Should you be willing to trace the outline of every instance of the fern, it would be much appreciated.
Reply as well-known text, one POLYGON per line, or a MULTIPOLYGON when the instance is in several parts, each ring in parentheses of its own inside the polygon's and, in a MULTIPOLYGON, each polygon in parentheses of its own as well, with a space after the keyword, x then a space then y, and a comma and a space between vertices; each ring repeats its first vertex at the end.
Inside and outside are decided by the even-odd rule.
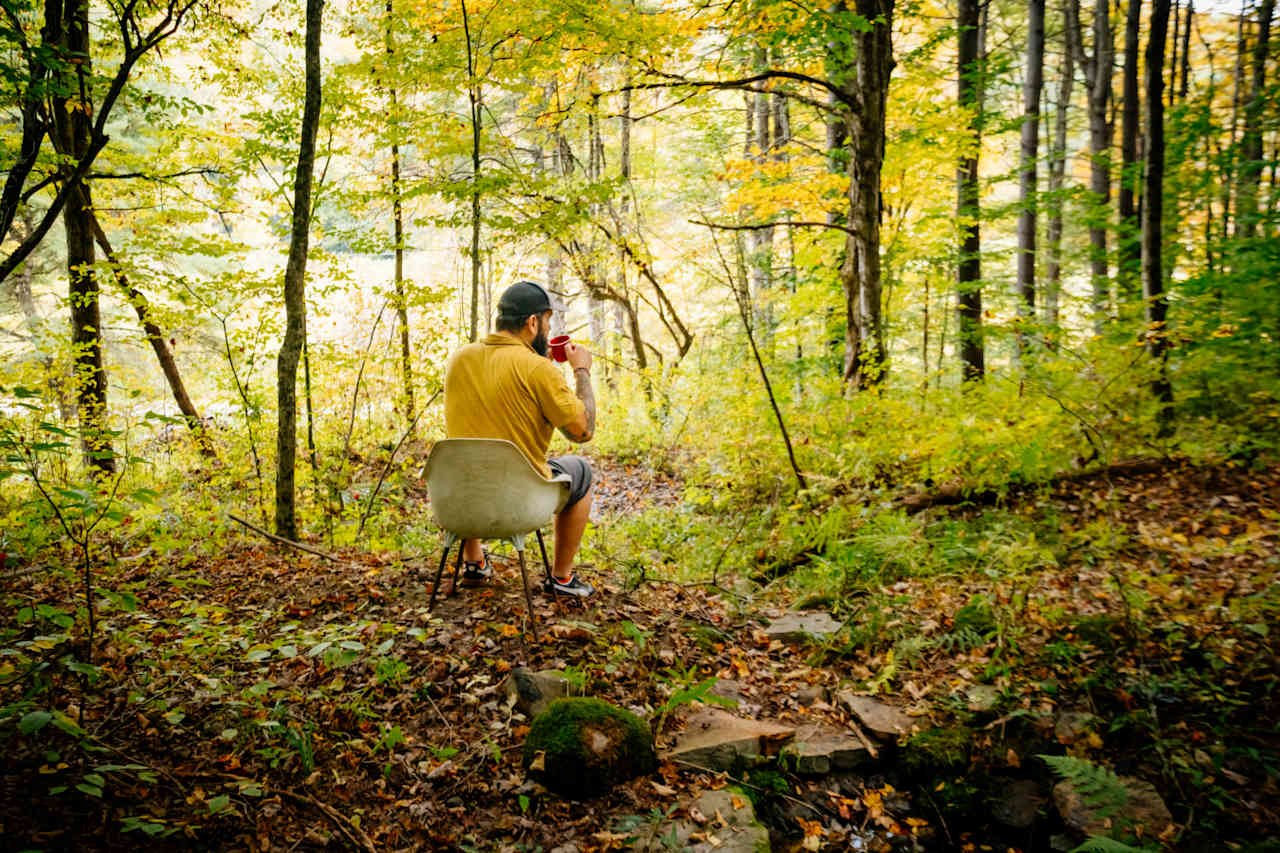
POLYGON ((1137 847, 1102 836, 1092 836, 1074 849, 1070 853, 1151 853, 1160 849, 1155 846, 1147 846, 1137 847))
POLYGON ((1125 786, 1113 771, 1088 760, 1067 756, 1042 755, 1040 757, 1057 774, 1071 783, 1084 799, 1087 805, 1102 818, 1111 816, 1126 803, 1128 796, 1125 786))

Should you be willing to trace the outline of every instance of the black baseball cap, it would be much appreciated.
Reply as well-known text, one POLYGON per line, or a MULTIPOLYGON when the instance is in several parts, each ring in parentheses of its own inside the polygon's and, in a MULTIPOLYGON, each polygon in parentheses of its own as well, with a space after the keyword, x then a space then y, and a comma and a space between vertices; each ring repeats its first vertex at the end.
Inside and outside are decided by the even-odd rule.
POLYGON ((521 320, 531 315, 539 315, 552 309, 550 298, 545 288, 536 283, 528 281, 520 281, 508 287, 501 295, 498 304, 498 315, 521 320))

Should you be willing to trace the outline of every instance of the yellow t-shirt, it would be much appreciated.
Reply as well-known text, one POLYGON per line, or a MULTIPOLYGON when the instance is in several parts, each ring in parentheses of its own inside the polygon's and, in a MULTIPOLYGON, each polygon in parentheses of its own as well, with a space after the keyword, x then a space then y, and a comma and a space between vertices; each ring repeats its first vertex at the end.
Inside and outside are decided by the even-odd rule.
POLYGON ((447 362, 444 383, 446 433, 449 438, 497 438, 512 441, 546 477, 552 476, 545 458, 553 430, 572 422, 584 413, 584 405, 569 387, 561 371, 547 358, 537 355, 529 345, 510 335, 493 333, 480 342, 464 345, 447 362))

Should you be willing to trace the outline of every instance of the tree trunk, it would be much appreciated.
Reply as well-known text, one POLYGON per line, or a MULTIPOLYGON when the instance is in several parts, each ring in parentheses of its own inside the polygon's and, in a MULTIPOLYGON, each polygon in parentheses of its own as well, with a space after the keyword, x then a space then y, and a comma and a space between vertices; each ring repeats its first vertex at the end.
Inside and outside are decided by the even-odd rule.
MULTIPOLYGON (((415 422, 415 408, 407 294, 404 279, 404 240, 400 149, 398 143, 398 93, 393 85, 389 90, 390 115, 389 120, 393 135, 391 150, 391 188, 393 219, 394 259, 394 274, 393 289, 398 320, 401 354, 402 394, 402 406, 408 431, 412 432, 415 422)), ((395 53, 392 36, 393 0, 386 0, 387 27, 386 32, 386 51, 389 58, 395 53)))
POLYGON ((1263 156, 1262 121, 1267 98, 1266 91, 1266 68, 1271 21, 1275 7, 1275 0, 1263 0, 1258 7, 1258 30, 1253 49, 1250 98, 1245 108, 1244 130, 1242 140, 1237 209, 1237 234, 1247 238, 1255 237, 1258 221, 1258 194, 1264 165, 1263 156))
POLYGON ((295 507, 295 483, 297 402, 296 397, 297 371, 305 334, 305 278, 309 245, 312 182, 321 102, 320 53, 323 0, 307 0, 305 43, 305 98, 300 134, 299 156, 295 176, 290 248, 284 278, 284 297, 286 312, 286 328, 277 363, 278 426, 277 433, 276 534, 285 538, 298 539, 295 507))
MULTIPOLYGON (((67 199, 62 213, 65 233, 75 379, 85 469, 100 476, 115 471, 114 455, 108 431, 107 379, 103 361, 99 286, 94 268, 93 208, 89 184, 78 180, 66 188, 67 199)), ((78 91, 87 108, 90 97, 91 66, 88 0, 79 0, 63 4, 60 18, 56 12, 46 18, 47 25, 53 20, 55 29, 47 26, 47 41, 61 46, 75 70, 59 72, 63 79, 50 98, 57 152, 75 162, 87 156, 92 132, 90 109, 71 103, 70 93, 78 91)))
POLYGON ((978 92, 981 69, 979 54, 979 4, 977 0, 958 0, 958 102, 968 115, 970 134, 969 151, 961 155, 957 173, 957 216, 961 236, 960 259, 957 270, 957 305, 958 335, 964 380, 968 381, 982 379, 985 369, 985 355, 982 334, 982 307, 979 216, 978 152, 982 133, 978 92))
POLYGON ((1189 48, 1191 29, 1195 9, 1193 0, 1188 0, 1182 39, 1182 59, 1180 73, 1180 82, 1178 88, 1178 100, 1185 103, 1188 94, 1189 80, 1189 48))
MULTIPOLYGON (((1043 72, 1045 29, 1045 0, 1028 0, 1028 40, 1023 119, 1021 128, 1020 209, 1017 227, 1018 247, 1017 270, 1017 287, 1019 299, 1019 315, 1028 321, 1035 318, 1035 289, 1037 217, 1037 167, 1041 92, 1043 87, 1043 72)), ((1021 351, 1022 339, 1019 334, 1018 343, 1021 351)))
POLYGON ((1121 174, 1117 200, 1119 256, 1117 273, 1121 291, 1127 295, 1136 291, 1141 267, 1141 246, 1137 202, 1137 189, 1142 180, 1142 167, 1138 150, 1140 107, 1138 69, 1139 36, 1142 0, 1129 0, 1126 17, 1125 34, 1125 47, 1122 84, 1121 174))
POLYGON ((1142 277, 1147 326, 1147 349, 1160 364, 1159 377, 1152 387, 1157 397, 1166 405, 1172 401, 1172 393, 1165 369, 1165 362, 1168 345, 1166 328, 1167 302, 1164 294, 1162 260, 1162 229, 1164 162, 1165 158, 1163 84, 1164 54, 1171 0, 1154 0, 1145 59, 1147 148, 1142 219, 1142 277))
POLYGON ((1059 307, 1062 271, 1061 243, 1063 231, 1063 189, 1065 173, 1068 115, 1074 79, 1074 59, 1068 38, 1065 43, 1055 114, 1054 138, 1051 149, 1048 186, 1049 220, 1047 228, 1048 257, 1044 298, 1044 322, 1049 327, 1050 343, 1052 348, 1059 323, 1059 307))
POLYGON ((471 288, 469 341, 474 342, 478 340, 478 320, 481 262, 480 254, 481 204, 479 186, 481 163, 480 155, 481 139, 482 106, 480 85, 475 75, 473 46, 466 3, 462 0, 461 7, 466 46, 469 112, 472 139, 471 240, 471 288))
POLYGON ((883 383, 887 367, 881 320, 880 183, 884 156, 886 104, 890 75, 893 69, 892 38, 894 0, 855 0, 855 11, 872 25, 854 34, 856 45, 852 78, 844 84, 859 106, 846 114, 849 149, 848 228, 841 277, 845 300, 846 333, 843 378, 861 390, 883 383))
POLYGON ((1108 108, 1110 100, 1114 48, 1107 0, 1096 0, 1093 26, 1094 48, 1092 57, 1084 54, 1079 14, 1080 0, 1067 0, 1068 25, 1076 60, 1084 70, 1087 88, 1091 163, 1090 190, 1093 197, 1093 208, 1089 216, 1091 278, 1092 282, 1092 307, 1095 331, 1100 331, 1106 316, 1109 286, 1107 247, 1107 216, 1110 194, 1110 152, 1112 128, 1108 118, 1108 108))
POLYGON ((202 454, 211 457, 216 455, 211 441, 204 427, 203 421, 188 394, 172 353, 166 343, 165 336, 153 318, 150 306, 144 295, 133 287, 100 224, 94 216, 92 223, 94 236, 113 272, 117 282, 135 311, 146 337, 154 352, 178 408, 182 414, 202 454))

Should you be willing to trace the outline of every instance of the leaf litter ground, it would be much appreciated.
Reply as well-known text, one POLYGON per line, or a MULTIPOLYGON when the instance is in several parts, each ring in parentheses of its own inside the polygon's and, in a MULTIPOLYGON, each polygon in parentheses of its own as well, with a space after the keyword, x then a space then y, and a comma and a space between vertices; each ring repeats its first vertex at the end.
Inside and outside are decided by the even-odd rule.
MULTIPOLYGON (((589 803, 568 803, 526 783, 519 762, 528 722, 512 709, 500 685, 514 666, 561 669, 586 692, 650 715, 679 689, 711 674, 734 684, 739 711, 792 724, 850 721, 831 695, 840 686, 890 693, 926 726, 964 733, 963 756, 926 756, 855 780, 809 782, 777 774, 746 779, 774 831, 775 849, 890 849, 892 839, 932 849, 974 849, 1000 832, 948 792, 966 778, 1036 777, 1034 751, 1066 750, 1156 782, 1179 821, 1199 820, 1182 838, 1261 839, 1280 831, 1275 632, 1280 471, 1187 467, 1024 497, 1010 510, 1060 527, 1057 558, 1011 577, 994 572, 913 577, 852 597, 844 632, 824 646, 797 647, 770 640, 761 630, 786 604, 767 590, 746 598, 723 588, 660 582, 629 591, 603 567, 585 571, 602 593, 585 605, 536 596, 537 638, 526 655, 520 640, 523 600, 513 559, 498 559, 498 579, 486 589, 462 589, 427 612, 427 580, 435 562, 349 551, 335 564, 242 539, 213 560, 157 555, 121 559, 102 583, 128 596, 104 617, 95 681, 60 675, 42 701, 57 722, 23 737, 9 730, 0 804, 0 834, 18 849, 362 849, 608 850, 684 815, 695 792, 725 785, 725 778, 674 764, 589 803), (965 690, 978 683, 998 690, 995 706, 974 710, 965 690), (1066 712, 1095 714, 1102 724, 1063 733, 1066 712)), ((603 519, 679 500, 679 483, 637 468, 605 463, 598 484, 603 519)), ((55 573, 5 577, 6 594, 32 609, 74 601, 74 580, 55 573)), ((50 661, 68 652, 65 643, 42 650, 40 616, 6 620, 50 661)), ((984 511, 964 507, 935 516, 939 524, 976 524, 984 511)), ((4 703, 21 705, 21 680, 5 686, 4 703)), ((678 730, 688 707, 675 708, 662 737, 678 730)), ((1027 836, 1014 849, 1032 849, 1040 836, 1027 836)))

